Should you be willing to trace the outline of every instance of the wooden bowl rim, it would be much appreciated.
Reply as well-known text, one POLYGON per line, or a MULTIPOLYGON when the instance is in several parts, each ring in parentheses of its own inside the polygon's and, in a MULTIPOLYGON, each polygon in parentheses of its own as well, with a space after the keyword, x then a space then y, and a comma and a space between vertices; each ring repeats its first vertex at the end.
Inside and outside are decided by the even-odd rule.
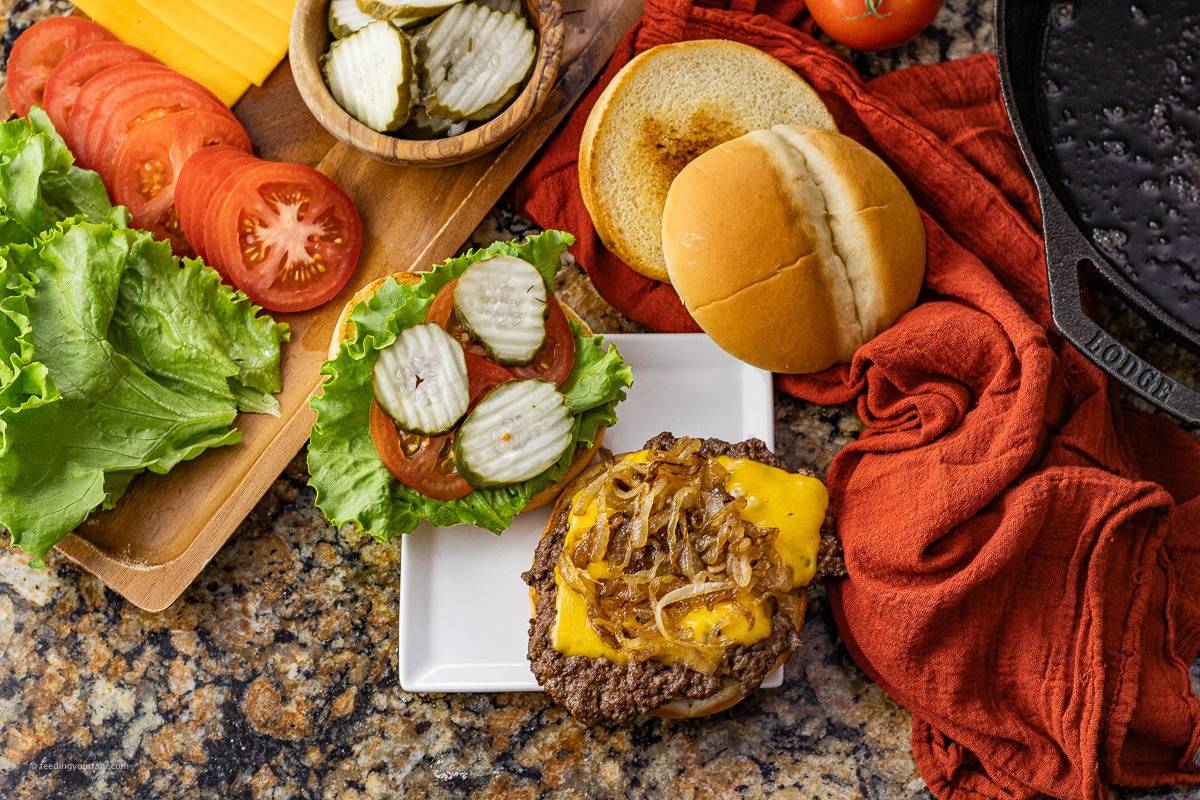
POLYGON ((332 36, 328 29, 327 18, 329 0, 301 0, 295 5, 290 36, 290 62, 295 82, 303 100, 320 124, 340 141, 373 158, 391 163, 419 166, 442 166, 470 160, 492 150, 513 136, 531 120, 545 102, 556 79, 563 53, 564 25, 560 0, 523 0, 538 37, 537 55, 529 76, 522 90, 498 116, 457 136, 425 140, 407 139, 374 131, 356 120, 333 99, 319 67, 319 59, 328 49, 332 36))

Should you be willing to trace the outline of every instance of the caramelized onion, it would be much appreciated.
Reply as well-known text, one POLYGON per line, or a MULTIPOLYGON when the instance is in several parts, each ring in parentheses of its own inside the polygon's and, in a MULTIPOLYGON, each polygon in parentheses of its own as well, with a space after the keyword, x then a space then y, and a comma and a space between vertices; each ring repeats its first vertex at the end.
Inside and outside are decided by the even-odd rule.
POLYGON ((753 576, 748 557, 743 547, 740 553, 731 548, 727 560, 727 572, 739 588, 745 588, 749 586, 753 576))
POLYGON ((658 659, 669 663, 682 662, 709 675, 720 669, 725 647, 733 643, 721 630, 740 615, 752 626, 763 603, 793 616, 801 607, 799 597, 791 592, 791 574, 774 545, 778 530, 762 529, 741 519, 746 500, 731 497, 724 487, 728 471, 716 460, 701 456, 699 439, 682 438, 668 451, 652 451, 647 461, 619 460, 593 466, 580 478, 583 488, 572 501, 570 512, 580 516, 595 508, 596 522, 558 562, 562 582, 582 596, 588 608, 588 625, 606 644, 636 660, 658 659), (689 614, 703 607, 711 611, 718 602, 732 605, 701 643, 683 623, 689 614), (587 571, 589 564, 603 561, 609 565, 608 577, 595 578, 587 571))
POLYGON ((669 592, 657 601, 654 608, 655 621, 662 636, 669 641, 678 641, 673 632, 665 623, 663 617, 663 611, 666 606, 695 598, 703 595, 716 593, 732 588, 732 584, 728 582, 715 582, 702 584, 690 583, 669 592))

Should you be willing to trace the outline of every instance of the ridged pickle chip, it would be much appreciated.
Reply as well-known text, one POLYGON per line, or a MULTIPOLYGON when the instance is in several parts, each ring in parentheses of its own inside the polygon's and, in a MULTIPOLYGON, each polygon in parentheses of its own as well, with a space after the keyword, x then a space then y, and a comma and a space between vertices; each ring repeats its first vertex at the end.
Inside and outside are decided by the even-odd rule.
POLYGON ((411 46, 407 35, 388 22, 375 21, 344 38, 335 41, 322 61, 324 77, 335 100, 353 117, 371 129, 382 132, 397 130, 407 122, 413 107, 412 87, 413 65, 411 46))
POLYGON ((460 2, 460 0, 358 0, 358 5, 363 12, 377 19, 425 18, 439 14, 460 2))
POLYGON ((523 9, 521 0, 474 0, 480 4, 504 13, 512 13, 521 14, 523 9))
POLYGON ((328 25, 330 31, 334 37, 340 39, 358 31, 377 19, 359 9, 357 0, 331 0, 329 8, 328 25))
POLYGON ((501 12, 474 2, 455 5, 419 32, 414 41, 422 103, 430 116, 452 121, 464 120, 479 121, 490 119, 514 98, 531 70, 536 54, 535 35, 525 20, 520 14, 501 12))

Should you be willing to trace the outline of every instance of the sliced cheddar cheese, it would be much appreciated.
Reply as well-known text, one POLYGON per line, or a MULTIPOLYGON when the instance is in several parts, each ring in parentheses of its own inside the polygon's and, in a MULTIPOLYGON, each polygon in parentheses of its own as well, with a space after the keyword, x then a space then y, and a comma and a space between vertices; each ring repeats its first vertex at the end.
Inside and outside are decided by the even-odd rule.
POLYGON ((159 0, 127 0, 128 4, 143 15, 156 17, 170 30, 197 48, 212 55, 256 85, 260 85, 279 62, 280 57, 274 56, 266 49, 234 27, 219 19, 194 0, 172 0, 166 3, 159 0))
POLYGON ((214 54, 205 51, 163 25, 157 17, 149 15, 138 5, 127 0, 77 0, 75 5, 92 19, 110 30, 120 40, 145 50, 168 66, 204 84, 227 105, 232 105, 251 85, 250 79, 228 65, 214 54))
POLYGON ((767 611, 766 604, 760 600, 752 607, 750 620, 744 613, 734 613, 739 610, 734 603, 727 601, 715 603, 712 609, 702 606, 694 609, 683 616, 679 623, 681 628, 689 630, 692 634, 692 641, 707 644, 716 633, 743 645, 749 645, 771 635, 771 619, 767 611))
POLYGON ((271 53, 277 64, 287 54, 290 29, 290 19, 283 19, 262 6, 247 0, 203 0, 203 6, 216 17, 232 24, 236 24, 240 31, 257 42, 261 47, 271 53))
POLYGON ((745 498, 747 503, 741 515, 743 519, 761 528, 779 528, 775 546, 784 562, 791 568, 794 588, 808 585, 815 575, 822 528, 828 505, 828 493, 823 483, 817 478, 786 472, 750 459, 735 459, 721 455, 717 460, 727 469, 728 475, 725 488, 734 498, 745 498))
MULTIPOLYGON (((727 471, 725 488, 731 496, 747 500, 740 517, 761 528, 778 528, 775 548, 791 571, 793 589, 807 586, 815 575, 821 532, 828 505, 828 495, 824 484, 816 478, 791 473, 751 460, 719 456, 718 460, 727 471)), ((616 663, 627 663, 629 655, 612 649, 591 626, 585 598, 564 582, 556 565, 555 574, 557 587, 556 618, 551 634, 553 647, 563 655, 605 658, 616 663)), ((756 603, 751 619, 741 614, 730 616, 734 604, 724 601, 690 610, 678 624, 691 631, 695 642, 706 643, 715 633, 743 645, 750 645, 771 634, 771 619, 765 604, 756 603)), ((573 549, 596 523, 598 509, 594 501, 577 514, 571 511, 563 550, 573 549)), ((588 562, 584 569, 592 579, 602 580, 611 576, 610 566, 604 559, 588 562)), ((646 464, 649 455, 645 450, 623 456, 625 460, 646 464)))
POLYGON ((559 585, 556 601, 556 622, 551 634, 552 643, 556 650, 569 656, 577 655, 592 658, 605 658, 615 663, 622 664, 628 663, 628 655, 608 646, 599 635, 591 627, 588 621, 588 606, 584 596, 564 585, 559 585))
POLYGON ((248 1, 268 11, 280 19, 290 24, 295 5, 295 0, 250 0, 248 1))

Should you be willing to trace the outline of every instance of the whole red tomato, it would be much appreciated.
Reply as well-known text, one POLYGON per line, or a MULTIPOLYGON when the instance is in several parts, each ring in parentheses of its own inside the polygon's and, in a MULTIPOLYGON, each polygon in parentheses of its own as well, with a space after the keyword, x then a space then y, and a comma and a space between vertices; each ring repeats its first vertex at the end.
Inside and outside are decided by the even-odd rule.
POLYGON ((808 0, 807 7, 818 26, 837 42, 857 50, 881 50, 893 48, 908 42, 924 30, 933 20, 942 4, 942 0, 808 0))

